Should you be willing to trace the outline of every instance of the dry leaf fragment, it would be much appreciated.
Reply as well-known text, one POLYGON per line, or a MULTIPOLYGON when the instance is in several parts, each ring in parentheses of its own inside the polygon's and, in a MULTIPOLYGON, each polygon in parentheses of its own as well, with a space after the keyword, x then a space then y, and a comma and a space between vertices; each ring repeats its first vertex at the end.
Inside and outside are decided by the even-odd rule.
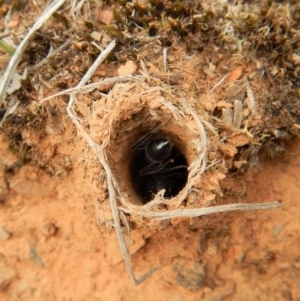
POLYGON ((233 69, 232 69, 227 78, 228 83, 229 82, 233 82, 237 80, 241 77, 243 73, 243 69, 245 69, 241 66, 238 66, 233 69))

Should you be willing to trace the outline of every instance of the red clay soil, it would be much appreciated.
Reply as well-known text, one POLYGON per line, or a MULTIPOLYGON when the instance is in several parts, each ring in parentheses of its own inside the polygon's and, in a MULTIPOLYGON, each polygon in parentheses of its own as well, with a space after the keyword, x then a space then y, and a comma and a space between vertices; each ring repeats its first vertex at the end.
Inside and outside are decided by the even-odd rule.
POLYGON ((15 158, 6 151, 7 145, 1 140, 1 161, 0 254, 0 300, 183 300, 276 300, 300 300, 299 276, 300 272, 300 241, 299 236, 300 222, 298 197, 300 193, 299 177, 300 167, 299 142, 295 142, 284 156, 270 160, 261 159, 261 170, 248 185, 244 202, 260 202, 279 200, 283 203, 281 208, 267 211, 224 213, 195 219, 162 229, 147 239, 138 234, 138 229, 132 230, 134 248, 132 259, 135 272, 139 276, 151 268, 158 267, 157 271, 141 285, 133 286, 122 260, 115 234, 110 225, 99 227, 96 222, 94 204, 88 199, 93 186, 89 178, 85 179, 85 169, 88 163, 82 164, 82 152, 68 141, 64 143, 75 168, 60 178, 50 178, 43 172, 28 164, 15 171, 7 172, 7 166, 12 166, 15 158))

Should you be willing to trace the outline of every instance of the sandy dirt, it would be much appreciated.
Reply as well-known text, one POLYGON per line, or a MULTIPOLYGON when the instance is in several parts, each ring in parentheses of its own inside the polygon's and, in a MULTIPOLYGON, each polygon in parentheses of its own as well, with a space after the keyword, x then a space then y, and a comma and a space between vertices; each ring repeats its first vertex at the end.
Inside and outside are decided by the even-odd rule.
MULTIPOLYGON (((28 164, 6 177, 10 187, 1 203, 1 241, 0 248, 1 258, 0 273, 1 287, 7 286, 0 294, 1 300, 133 300, 247 300, 268 300, 271 294, 273 300, 300 300, 299 279, 300 260, 299 253, 299 220, 297 196, 299 195, 299 183, 298 174, 300 169, 299 142, 295 141, 285 156, 272 160, 261 159, 261 172, 255 176, 247 188, 244 201, 266 201, 281 200, 281 209, 259 212, 220 213, 213 216, 192 219, 184 223, 158 231, 146 240, 138 234, 138 229, 133 230, 133 238, 136 248, 132 257, 133 265, 138 276, 154 266, 159 269, 144 283, 136 287, 132 284, 124 266, 114 231, 106 231, 104 227, 99 228, 96 221, 93 203, 89 196, 92 185, 90 179, 84 178, 84 166, 82 162, 82 153, 73 141, 65 143, 69 150, 68 155, 74 163, 74 169, 60 178, 51 178, 28 164)), ((1 140, 1 168, 13 163, 15 159, 7 153, 5 143, 1 140)))

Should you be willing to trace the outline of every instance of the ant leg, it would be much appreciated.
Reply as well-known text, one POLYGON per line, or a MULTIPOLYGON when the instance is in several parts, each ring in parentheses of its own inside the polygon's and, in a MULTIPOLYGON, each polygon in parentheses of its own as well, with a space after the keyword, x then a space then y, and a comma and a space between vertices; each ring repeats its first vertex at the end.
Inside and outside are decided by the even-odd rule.
MULTIPOLYGON (((148 170, 141 170, 140 172, 140 176, 153 175, 165 174, 170 172, 177 171, 183 169, 185 169, 180 172, 180 174, 186 173, 187 171, 187 167, 186 165, 182 165, 171 167, 165 168, 168 162, 166 162, 158 169, 153 169, 155 168, 148 170)), ((144 169, 148 169, 149 166, 146 166, 148 167, 144 169)), ((172 175, 176 174, 177 173, 172 173, 172 175)))
POLYGON ((139 171, 139 175, 142 176, 147 175, 152 173, 149 173, 149 169, 151 172, 151 170, 155 170, 156 169, 155 165, 157 165, 157 162, 153 162, 155 161, 152 162, 148 165, 139 171))
POLYGON ((159 171, 164 170, 167 165, 170 164, 174 163, 174 161, 173 159, 169 159, 163 162, 157 162, 153 161, 148 165, 144 167, 144 168, 140 170, 139 175, 141 176, 155 174, 155 171, 159 171))
POLYGON ((139 175, 142 176, 149 175, 153 174, 153 171, 164 169, 166 165, 167 166, 170 163, 169 160, 168 161, 160 163, 158 163, 154 161, 152 162, 148 165, 139 171, 139 175))

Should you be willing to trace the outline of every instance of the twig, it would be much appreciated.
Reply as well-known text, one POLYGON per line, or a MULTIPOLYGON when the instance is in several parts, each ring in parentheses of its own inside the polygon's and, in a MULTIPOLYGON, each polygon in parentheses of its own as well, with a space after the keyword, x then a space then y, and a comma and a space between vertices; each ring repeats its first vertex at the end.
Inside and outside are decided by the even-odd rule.
MULTIPOLYGON (((274 203, 256 204, 247 203, 241 204, 240 203, 217 206, 201 208, 185 209, 181 209, 169 211, 151 212, 139 212, 138 215, 149 218, 153 218, 157 220, 164 220, 172 218, 181 217, 197 217, 216 213, 241 210, 243 211, 258 210, 264 210, 268 209, 277 208, 281 205, 279 202, 272 202, 274 203)), ((133 215, 137 215, 136 213, 126 208, 119 207, 119 209, 125 213, 133 215)))
MULTIPOLYGON (((119 244, 124 261, 129 274, 134 284, 139 284, 149 277, 156 269, 152 269, 140 278, 138 280, 134 275, 132 267, 130 254, 127 248, 124 236, 122 230, 119 216, 119 212, 117 206, 117 201, 116 192, 114 188, 113 183, 112 174, 110 168, 105 159, 103 149, 100 145, 96 144, 88 134, 83 128, 72 111, 75 99, 76 91, 70 95, 70 99, 67 107, 67 111, 69 116, 79 131, 85 139, 89 145, 94 151, 98 159, 102 165, 106 173, 106 177, 109 195, 110 205, 114 222, 114 225, 119 243, 119 244)), ((107 47, 99 56, 91 67, 78 84, 76 88, 82 87, 90 78, 101 63, 105 60, 116 44, 114 39, 107 47)))
POLYGON ((56 97, 81 91, 82 92, 89 92, 100 86, 112 84, 119 82, 123 82, 137 80, 143 78, 139 76, 118 76, 116 77, 108 78, 98 82, 93 83, 86 85, 78 86, 64 90, 55 94, 49 96, 41 100, 40 103, 42 103, 56 97))

